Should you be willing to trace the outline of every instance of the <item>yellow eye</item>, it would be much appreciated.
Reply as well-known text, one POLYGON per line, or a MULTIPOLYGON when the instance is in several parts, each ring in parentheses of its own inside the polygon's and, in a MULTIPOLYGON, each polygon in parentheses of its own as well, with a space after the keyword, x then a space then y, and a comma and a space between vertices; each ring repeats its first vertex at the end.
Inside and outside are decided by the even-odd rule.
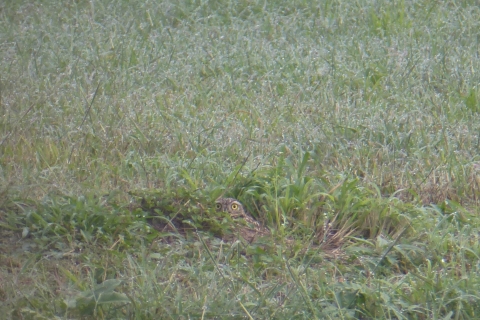
POLYGON ((216 208, 217 210, 221 210, 222 208, 222 207, 221 203, 216 203, 216 208))
POLYGON ((239 204, 234 203, 232 204, 231 205, 231 209, 233 210, 237 210, 239 206, 237 205, 239 204))

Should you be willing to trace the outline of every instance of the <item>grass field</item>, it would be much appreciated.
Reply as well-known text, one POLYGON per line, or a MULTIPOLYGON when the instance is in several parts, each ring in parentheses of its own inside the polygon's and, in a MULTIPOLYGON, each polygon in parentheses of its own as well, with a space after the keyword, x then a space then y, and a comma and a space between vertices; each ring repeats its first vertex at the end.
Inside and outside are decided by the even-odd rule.
MULTIPOLYGON (((0 2, 0 318, 13 319, 480 319, 480 18, 478 1, 272 0, 91 1, 21 0, 0 2), (261 243, 220 241, 212 228, 202 228, 206 221, 219 221, 213 204, 219 196, 235 197, 273 233, 261 243), (147 222, 152 213, 141 206, 141 198, 161 202, 192 228, 189 232, 157 232, 147 222)), ((233 233, 229 220, 223 219, 214 230, 233 233)))

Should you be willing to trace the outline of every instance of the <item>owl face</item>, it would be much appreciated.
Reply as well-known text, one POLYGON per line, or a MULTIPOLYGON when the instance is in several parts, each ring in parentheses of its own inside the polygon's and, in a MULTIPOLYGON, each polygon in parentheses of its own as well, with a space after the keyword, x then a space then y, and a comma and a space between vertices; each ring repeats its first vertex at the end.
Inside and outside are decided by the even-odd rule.
POLYGON ((226 212, 230 213, 232 217, 236 217, 243 216, 244 214, 244 210, 242 204, 236 200, 232 198, 221 198, 216 201, 216 210, 219 212, 226 212))
POLYGON ((231 198, 220 198, 216 200, 216 210, 219 212, 228 212, 234 220, 244 220, 249 226, 254 229, 251 230, 257 230, 261 227, 258 221, 255 220, 250 214, 246 212, 243 206, 240 202, 235 199, 231 198))

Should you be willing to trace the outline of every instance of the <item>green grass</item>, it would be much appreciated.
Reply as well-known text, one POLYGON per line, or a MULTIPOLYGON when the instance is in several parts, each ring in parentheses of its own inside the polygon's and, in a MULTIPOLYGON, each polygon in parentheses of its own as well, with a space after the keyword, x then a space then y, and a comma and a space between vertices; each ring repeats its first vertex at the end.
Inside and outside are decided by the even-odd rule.
POLYGON ((475 319, 480 312, 480 167, 479 8, 475 1, 242 1, 36 1, 6 1, 0 5, 0 312, 8 319, 263 319, 475 319), (228 218, 216 215, 213 202, 220 196, 236 197, 273 232, 269 243, 222 242, 215 234, 231 231, 228 218), (153 213, 181 219, 189 231, 159 232, 147 224, 153 213), (157 201, 169 210, 147 210, 139 204, 142 196, 157 201))

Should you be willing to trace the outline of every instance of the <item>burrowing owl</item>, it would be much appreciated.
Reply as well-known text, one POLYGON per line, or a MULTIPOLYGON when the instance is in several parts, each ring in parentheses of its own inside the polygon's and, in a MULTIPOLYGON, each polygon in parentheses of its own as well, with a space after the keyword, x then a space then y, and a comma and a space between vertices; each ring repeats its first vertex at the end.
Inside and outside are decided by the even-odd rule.
POLYGON ((229 213, 234 220, 242 219, 243 218, 248 225, 239 226, 239 230, 243 238, 245 238, 248 242, 252 242, 257 236, 261 235, 265 235, 270 233, 268 229, 262 226, 247 212, 245 210, 242 204, 238 200, 231 198, 220 198, 216 200, 216 210, 220 212, 225 212, 229 213))

